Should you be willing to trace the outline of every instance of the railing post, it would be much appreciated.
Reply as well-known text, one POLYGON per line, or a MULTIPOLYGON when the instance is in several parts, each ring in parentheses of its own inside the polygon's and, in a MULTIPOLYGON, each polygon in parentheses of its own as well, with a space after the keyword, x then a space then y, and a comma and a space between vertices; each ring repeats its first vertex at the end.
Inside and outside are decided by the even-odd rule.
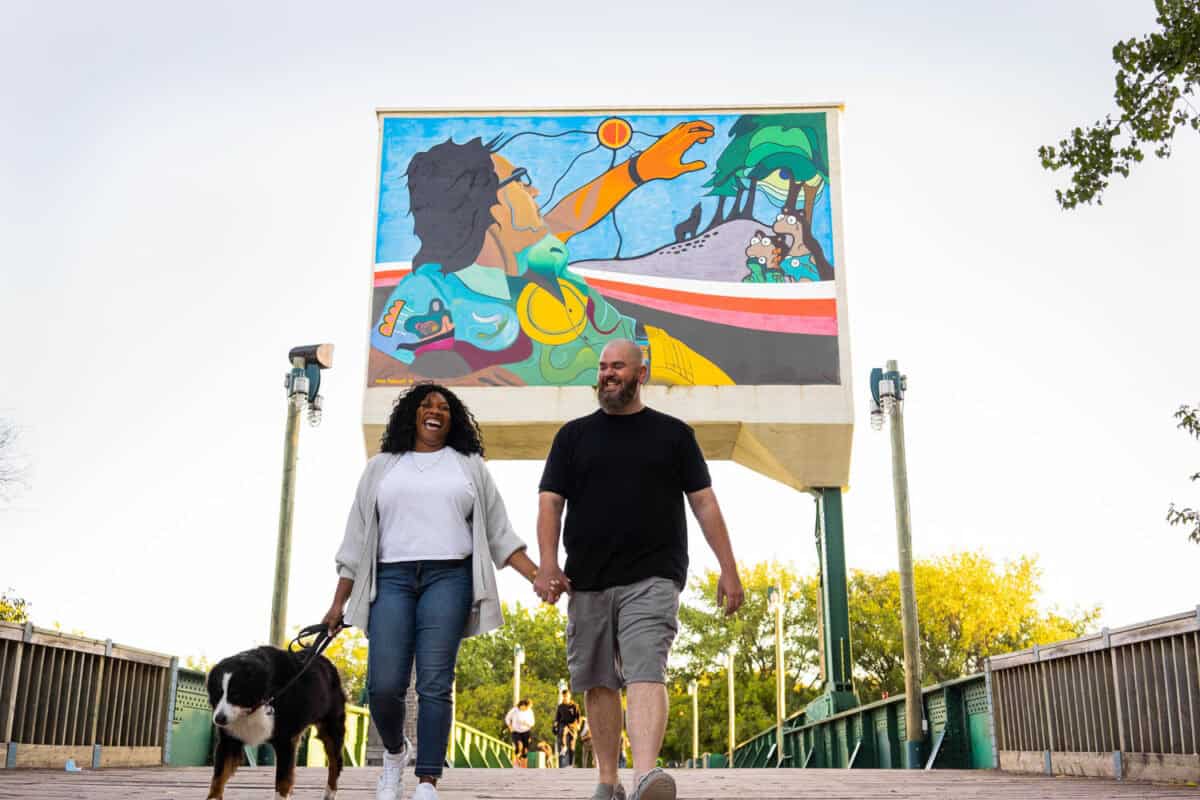
POLYGON ((1114 764, 1114 777, 1119 781, 1123 781, 1123 754, 1126 750, 1125 727, 1121 687, 1121 674, 1116 649, 1112 648, 1109 629, 1107 627, 1101 630, 1105 647, 1108 651, 1112 668, 1113 695, 1117 713, 1117 728, 1118 750, 1113 754, 1114 764))
POLYGON ((992 673, 990 658, 986 658, 984 664, 985 690, 988 706, 990 738, 991 737, 993 769, 1000 769, 999 748, 997 737, 996 709, 994 704, 992 673))
POLYGON ((92 745, 92 768, 100 768, 102 747, 98 739, 99 729, 99 722, 102 711, 102 693, 107 663, 112 655, 112 639, 106 639, 104 656, 98 660, 96 686, 93 698, 93 715, 89 739, 92 745))
POLYGON ((170 664, 168 694, 166 706, 166 713, 162 760, 164 766, 169 765, 170 761, 174 722, 179 661, 177 657, 172 657, 170 664))
POLYGON ((10 752, 14 753, 12 736, 14 727, 16 706, 16 697, 20 679, 20 674, 24 652, 26 648, 25 641, 16 643, 15 652, 12 668, 12 679, 2 706, 5 710, 4 719, 0 721, 0 741, 9 743, 10 752))
POLYGON ((1044 766, 1045 774, 1053 775, 1052 754, 1055 739, 1054 734, 1055 729, 1053 717, 1053 708, 1050 699, 1049 683, 1045 674, 1048 664, 1041 661, 1040 654, 1040 647, 1034 644, 1035 671, 1040 685, 1046 722, 1044 733, 1046 737, 1044 755, 1044 766))

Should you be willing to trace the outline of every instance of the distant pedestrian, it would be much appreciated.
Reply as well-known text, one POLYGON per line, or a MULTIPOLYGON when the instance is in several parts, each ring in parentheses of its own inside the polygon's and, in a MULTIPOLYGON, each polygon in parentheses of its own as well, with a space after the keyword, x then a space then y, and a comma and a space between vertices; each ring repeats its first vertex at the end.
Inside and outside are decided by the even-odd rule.
POLYGON ((530 699, 521 699, 507 714, 505 718, 505 725, 510 732, 514 749, 514 765, 520 762, 523 767, 529 751, 531 742, 531 732, 535 723, 535 718, 530 699))
POLYGON ((579 707, 572 699, 569 690, 563 689, 560 702, 557 708, 553 725, 553 729, 556 739, 556 745, 559 756, 559 767, 569 767, 573 765, 574 751, 578 733, 581 716, 579 707))

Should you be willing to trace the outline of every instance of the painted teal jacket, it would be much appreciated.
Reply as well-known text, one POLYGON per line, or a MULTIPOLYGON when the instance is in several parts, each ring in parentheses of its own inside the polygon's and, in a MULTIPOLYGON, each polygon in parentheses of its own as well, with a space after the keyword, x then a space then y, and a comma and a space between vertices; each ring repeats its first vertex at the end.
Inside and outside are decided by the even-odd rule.
MULTIPOLYGON (((526 549, 526 544, 513 530, 503 502, 483 458, 477 454, 467 455, 452 451, 463 470, 474 499, 472 518, 473 553, 473 603, 463 634, 470 637, 498 628, 503 622, 494 568, 502 568, 517 551, 526 549)), ((351 579, 354 584, 344 612, 344 622, 367 632, 370 606, 376 596, 377 555, 379 543, 378 488, 383 478, 400 458, 400 454, 380 453, 369 460, 360 479, 350 512, 343 541, 335 557, 339 577, 351 579)))

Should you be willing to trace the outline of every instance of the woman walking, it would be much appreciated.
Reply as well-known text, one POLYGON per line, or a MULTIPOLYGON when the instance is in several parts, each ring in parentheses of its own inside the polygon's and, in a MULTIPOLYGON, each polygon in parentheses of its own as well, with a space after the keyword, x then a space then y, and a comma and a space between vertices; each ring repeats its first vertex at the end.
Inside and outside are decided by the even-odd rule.
POLYGON ((537 568, 525 553, 526 544, 513 532, 502 501, 485 463, 478 425, 467 408, 450 390, 435 384, 419 384, 397 398, 381 443, 381 452, 370 459, 360 479, 344 538, 335 558, 339 576, 333 602, 323 621, 332 631, 343 623, 365 629, 369 640, 367 680, 370 710, 385 747, 376 800, 400 800, 411 744, 403 735, 405 696, 415 661, 418 702, 416 775, 419 781, 412 800, 436 800, 452 719, 451 692, 460 640, 497 628, 503 623, 494 569, 510 565, 532 582, 537 568))

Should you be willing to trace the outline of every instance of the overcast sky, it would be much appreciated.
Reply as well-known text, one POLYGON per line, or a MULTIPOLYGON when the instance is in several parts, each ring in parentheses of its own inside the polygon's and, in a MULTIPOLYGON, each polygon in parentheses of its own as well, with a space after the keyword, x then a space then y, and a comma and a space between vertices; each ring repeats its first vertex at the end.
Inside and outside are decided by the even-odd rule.
MULTIPOLYGON (((1172 426, 1175 407, 1198 400, 1194 346, 1200 140, 1184 133, 1170 162, 1148 162, 1111 188, 1102 207, 1059 212, 1035 149, 1112 110, 1112 43, 1153 28, 1151 1, 691 4, 683 8, 622 0, 590 6, 558 3, 351 4, 6 3, 0 30, 0 320, 0 412, 22 428, 32 487, 0 510, 0 584, 31 601, 34 621, 168 653, 218 658, 267 638, 285 412, 282 382, 289 346, 323 340, 337 344, 335 368, 324 375, 325 423, 302 431, 289 621, 303 625, 321 618, 336 583, 332 560, 364 457, 361 420, 374 237, 378 107, 660 106, 843 102, 844 235, 852 377, 861 398, 845 512, 849 567, 885 570, 897 561, 888 440, 867 426, 867 373, 891 357, 910 375, 907 423, 914 549, 919 558, 971 548, 999 559, 1039 555, 1048 606, 1103 605, 1103 623, 1117 626, 1194 607, 1200 550, 1163 521, 1170 500, 1195 504, 1200 448, 1172 426)), ((776 558, 813 569, 812 500, 730 463, 712 467, 740 559, 776 558)), ((538 462, 492 462, 518 531, 533 541, 538 462)), ((501 584, 507 600, 534 600, 511 574, 501 584)), ((693 568, 716 563, 694 531, 693 568)))

